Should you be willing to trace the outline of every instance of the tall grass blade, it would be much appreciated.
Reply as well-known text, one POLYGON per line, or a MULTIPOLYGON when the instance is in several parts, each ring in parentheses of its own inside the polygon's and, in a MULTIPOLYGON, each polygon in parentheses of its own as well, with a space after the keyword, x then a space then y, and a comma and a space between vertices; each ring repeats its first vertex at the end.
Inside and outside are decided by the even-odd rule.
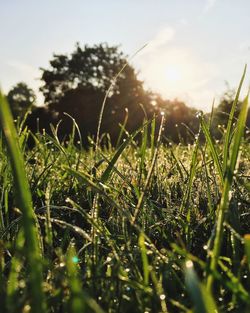
POLYGON ((142 179, 143 174, 145 174, 145 165, 146 153, 148 141, 148 125, 145 125, 142 131, 142 139, 141 146, 139 152, 140 157, 139 174, 139 182, 141 182, 141 177, 142 179))
POLYGON ((145 286, 147 286, 149 282, 149 267, 147 254, 147 250, 145 244, 145 239, 143 235, 143 233, 141 233, 139 237, 138 243, 141 251, 141 256, 142 260, 143 270, 144 282, 145 286))
POLYGON ((41 259, 38 241, 38 234, 35 225, 35 215, 33 210, 32 199, 27 178, 26 176, 23 157, 19 147, 17 133, 13 121, 9 106, 4 96, 0 93, 0 120, 2 128, 6 141, 9 153, 14 181, 17 203, 22 213, 22 218, 25 240, 25 245, 28 268, 29 276, 29 290, 31 297, 31 311, 34 313, 44 313, 46 309, 42 287, 42 276, 41 259))
MULTIPOLYGON (((247 115, 248 101, 248 94, 243 103, 241 112, 240 113, 239 118, 234 135, 232 146, 230 153, 230 158, 226 170, 225 177, 225 181, 224 181, 222 194, 220 202, 218 209, 218 213, 216 229, 216 233, 213 251, 212 252, 210 268, 212 272, 216 270, 221 249, 222 242, 223 236, 223 224, 225 220, 225 214, 228 209, 230 199, 231 195, 231 189, 236 168, 236 164, 238 159, 241 141, 244 133, 244 129, 247 115)), ((208 289, 212 290, 214 278, 213 275, 209 275, 207 283, 208 289)))
POLYGON ((212 138, 207 125, 202 114, 200 114, 199 117, 202 130, 204 134, 210 150, 216 167, 221 181, 221 184, 223 184, 223 174, 222 167, 221 163, 219 159, 219 155, 216 148, 215 144, 212 138))
MULTIPOLYGON (((183 213, 184 210, 188 205, 189 200, 193 182, 195 175, 197 163, 197 158, 199 143, 199 139, 197 136, 197 138, 194 145, 194 150, 192 156, 190 170, 190 172, 188 176, 188 183, 185 192, 180 208, 180 212, 183 213)), ((187 216, 191 213, 189 212, 188 212, 187 216)))
MULTIPOLYGON (((77 171, 80 163, 81 153, 81 152, 83 148, 83 144, 81 132, 79 127, 77 123, 74 118, 70 115, 68 113, 64 112, 64 115, 69 117, 72 120, 73 126, 77 131, 78 137, 79 137, 80 151, 78 157, 78 159, 76 163, 76 169, 77 171)), ((73 139, 72 145, 73 145, 75 137, 75 136, 76 135, 72 136, 72 141, 73 139)))
POLYGON ((131 56, 127 62, 125 62, 120 71, 116 74, 112 80, 110 85, 104 97, 99 116, 97 130, 96 141, 95 150, 97 151, 99 146, 100 140, 100 135, 101 125, 103 117, 103 113, 105 108, 106 102, 112 90, 112 89, 115 85, 117 80, 121 74, 128 65, 129 60, 133 58, 135 56, 142 50, 147 46, 145 45, 138 50, 131 56))
POLYGON ((129 113, 128 115, 128 110, 126 107, 125 112, 125 117, 123 123, 124 124, 119 124, 121 129, 120 130, 117 141, 116 146, 116 148, 120 146, 121 138, 122 140, 123 134, 124 134, 128 119, 129 113))
POLYGON ((229 150, 232 125, 235 112, 238 102, 240 93, 245 77, 246 73, 247 65, 245 65, 244 69, 236 94, 230 113, 228 121, 227 126, 225 137, 223 155, 223 172, 227 171, 226 170, 228 159, 229 150))

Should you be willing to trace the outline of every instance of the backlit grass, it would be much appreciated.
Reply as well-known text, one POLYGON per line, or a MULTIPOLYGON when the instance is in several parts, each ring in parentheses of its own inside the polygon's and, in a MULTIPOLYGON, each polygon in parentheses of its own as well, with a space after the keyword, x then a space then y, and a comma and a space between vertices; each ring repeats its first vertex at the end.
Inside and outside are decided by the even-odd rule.
POLYGON ((74 145, 74 136, 79 136, 77 125, 72 121, 72 136, 67 143, 58 141, 56 127, 53 136, 30 133, 23 127, 16 132, 5 98, 0 95, 0 113, 2 130, 0 144, 0 178, 1 182, 0 197, 0 312, 9 312, 194 312, 250 312, 249 254, 250 212, 249 178, 250 152, 249 145, 243 135, 248 105, 248 96, 246 97, 237 123, 233 125, 231 116, 224 138, 217 144, 213 139, 206 119, 200 113, 200 131, 196 136, 193 145, 163 145, 161 139, 162 125, 155 135, 155 121, 148 121, 136 132, 130 135, 116 148, 101 148, 100 140, 87 151, 79 144, 74 145), (35 145, 31 151, 25 146, 29 135, 34 137, 35 145), (141 139, 139 144, 134 140, 139 134, 141 139))

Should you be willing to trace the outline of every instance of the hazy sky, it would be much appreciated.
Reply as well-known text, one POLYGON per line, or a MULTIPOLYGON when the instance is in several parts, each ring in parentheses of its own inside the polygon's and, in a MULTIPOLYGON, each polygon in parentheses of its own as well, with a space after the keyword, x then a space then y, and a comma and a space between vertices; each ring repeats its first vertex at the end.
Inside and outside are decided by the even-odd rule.
MULTIPOLYGON (((121 49, 130 56, 147 42, 148 46, 131 61, 140 73, 139 77, 145 81, 145 85, 154 91, 160 92, 164 97, 169 99, 178 98, 185 101, 189 104, 208 111, 214 98, 218 101, 220 96, 226 89, 226 80, 230 87, 237 87, 245 63, 249 63, 250 72, 250 0, 244 0, 104 0, 94 0, 90 1, 80 0, 0 0, 0 84, 6 93, 11 86, 20 81, 24 81, 37 91, 40 84, 39 78, 41 74, 39 67, 47 67, 53 53, 71 53, 77 40, 81 44, 93 44, 103 42, 111 44, 121 44, 121 49)), ((249 74, 246 80, 245 87, 249 85, 249 74)), ((43 98, 39 97, 40 103, 43 98)))

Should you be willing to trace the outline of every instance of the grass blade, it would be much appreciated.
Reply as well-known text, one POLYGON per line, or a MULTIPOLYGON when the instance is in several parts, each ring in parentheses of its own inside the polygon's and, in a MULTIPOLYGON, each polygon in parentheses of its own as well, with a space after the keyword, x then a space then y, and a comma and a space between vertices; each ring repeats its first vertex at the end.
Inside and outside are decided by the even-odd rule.
MULTIPOLYGON (((106 103, 112 89, 115 85, 117 81, 117 80, 121 74, 128 65, 129 60, 122 66, 122 67, 118 73, 116 74, 112 80, 110 85, 105 94, 102 104, 98 121, 97 132, 96 136, 96 140, 95 151, 97 151, 99 147, 100 139, 100 133, 103 116, 104 111, 106 103)), ((132 59, 135 56, 142 50, 143 50, 146 45, 145 45, 142 47, 133 54, 129 59, 132 59)))
POLYGON ((139 237, 138 243, 141 251, 141 255, 143 268, 144 282, 145 285, 147 286, 149 282, 149 267, 147 254, 147 250, 145 244, 145 239, 143 235, 143 233, 141 233, 139 237))
POLYGON ((145 123, 145 124, 132 134, 124 141, 116 151, 112 159, 109 163, 107 167, 103 173, 101 177, 101 179, 102 183, 106 183, 110 176, 113 170, 115 164, 122 153, 125 149, 136 136, 141 130, 142 129, 147 126, 148 122, 145 123))
POLYGON ((245 65, 244 69, 239 86, 233 103, 232 106, 229 117, 227 125, 225 140, 224 144, 223 157, 223 172, 227 171, 226 170, 227 165, 228 157, 230 142, 231 131, 233 122, 233 120, 237 104, 238 104, 239 97, 242 86, 246 73, 247 66, 245 65))
MULTIPOLYGON (((230 159, 227 166, 225 175, 225 179, 220 203, 218 209, 218 214, 215 239, 214 246, 212 254, 210 268, 212 272, 216 270, 221 249, 223 234, 223 224, 225 220, 225 214, 228 209, 230 198, 230 193, 232 185, 240 148, 241 141, 244 133, 244 129, 247 115, 248 101, 248 94, 243 103, 236 129, 233 140, 232 148, 230 152, 230 159)), ((208 289, 211 290, 213 285, 214 278, 211 274, 208 278, 207 285, 208 289)))
POLYGON ((156 163, 158 152, 160 144, 161 137, 164 123, 165 120, 164 115, 162 115, 161 122, 158 135, 155 149, 151 164, 151 166, 148 172, 145 184, 144 189, 141 194, 138 201, 137 205, 135 209, 134 215, 132 219, 132 224, 134 224, 138 214, 143 204, 143 201, 150 183, 151 177, 153 173, 154 167, 156 163))
POLYGON ((121 140, 123 135, 124 134, 128 119, 129 113, 128 115, 128 110, 129 109, 125 108, 125 117, 122 125, 120 124, 119 124, 121 129, 120 130, 117 141, 116 146, 117 149, 120 145, 121 140))
POLYGON ((221 164, 217 150, 210 133, 207 125, 202 114, 199 117, 202 130, 204 134, 209 147, 214 161, 216 167, 222 184, 223 184, 223 173, 221 164))
POLYGON ((205 290, 204 286, 200 283, 193 267, 193 262, 189 260, 189 261, 186 262, 185 275, 185 279, 187 287, 192 299, 195 306, 194 312, 201 313, 207 313, 218 312, 214 301, 210 293, 205 290))
POLYGON ((79 259, 76 253, 74 246, 70 245, 68 249, 66 261, 70 291, 69 308, 69 313, 80 313, 89 312, 100 313, 104 313, 104 312, 97 302, 84 292, 81 285, 82 285, 78 272, 78 265, 79 259))
POLYGON ((17 203, 22 213, 22 218, 25 240, 25 245, 29 276, 29 285, 31 297, 31 312, 38 313, 44 313, 46 308, 42 288, 42 282, 41 259, 39 248, 37 230, 35 226, 35 215, 33 210, 32 199, 27 178, 26 176, 23 157, 18 144, 18 138, 9 106, 4 96, 0 93, 0 120, 2 128, 6 141, 9 153, 14 181, 17 203))
POLYGON ((80 282, 78 276, 77 266, 78 260, 75 249, 71 246, 70 246, 68 250, 66 261, 67 270, 68 274, 68 279, 70 290, 69 308, 68 308, 70 313, 79 313, 86 312, 86 305, 82 291, 81 283, 80 282))
MULTIPOLYGON (((182 202, 180 208, 180 212, 183 213, 185 207, 187 207, 189 200, 193 182, 195 176, 197 163, 197 157, 199 145, 199 139, 198 136, 194 144, 194 151, 193 151, 191 163, 190 168, 190 172, 188 176, 188 182, 182 202)), ((187 216, 190 215, 190 212, 188 212, 187 216)))

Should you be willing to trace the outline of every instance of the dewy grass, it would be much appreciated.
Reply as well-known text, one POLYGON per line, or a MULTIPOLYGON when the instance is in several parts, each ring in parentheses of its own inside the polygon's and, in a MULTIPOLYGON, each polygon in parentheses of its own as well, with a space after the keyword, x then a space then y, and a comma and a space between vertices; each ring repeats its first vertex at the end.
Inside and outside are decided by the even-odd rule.
POLYGON ((219 158, 219 154, 218 152, 214 141, 209 130, 209 129, 203 116, 203 114, 200 114, 199 116, 201 127, 205 136, 207 142, 215 165, 220 178, 221 184, 222 186, 223 182, 223 172, 221 162, 219 158))
MULTIPOLYGON (((229 203, 231 196, 231 192, 235 170, 237 170, 236 165, 240 149, 240 144, 244 133, 244 129, 247 115, 248 101, 248 94, 243 103, 242 107, 236 128, 232 144, 232 148, 230 150, 230 157, 226 169, 221 200, 218 209, 216 232, 213 251, 212 250, 211 263, 210 268, 211 272, 215 271, 217 268, 218 261, 220 254, 223 236, 223 224, 225 220, 225 215, 228 209, 229 203)), ((211 273, 208 278, 207 285, 209 290, 211 290, 213 285, 214 277, 211 273)))
POLYGON ((159 148, 160 144, 161 137, 164 123, 165 120, 164 115, 162 115, 161 122, 157 139, 156 143, 156 147, 155 147, 153 156, 152 157, 151 165, 147 174, 144 189, 140 195, 139 199, 138 200, 137 205, 135 209, 134 215, 132 219, 132 224, 134 224, 136 220, 137 216, 143 205, 144 198, 148 189, 153 172, 156 162, 159 148))
POLYGON ((14 180, 17 203, 22 213, 22 220, 25 239, 25 249, 28 267, 29 284, 31 304, 31 308, 32 312, 37 313, 45 312, 45 305, 42 287, 42 282, 41 259, 38 242, 38 235, 35 224, 35 217, 32 204, 32 199, 27 178, 25 173, 24 162, 21 152, 18 145, 18 139, 11 114, 10 109, 6 100, 0 91, 0 119, 3 133, 4 133, 8 148, 14 180))
POLYGON ((7 140, 0 142, 0 208, 1 212, 0 249, 0 310, 7 313, 24 312, 47 313, 43 301, 43 289, 46 296, 47 310, 56 313, 67 313, 88 312, 92 313, 193 312, 249 312, 250 298, 248 294, 249 287, 250 251, 249 229, 250 225, 249 204, 250 200, 248 183, 250 160, 249 144, 242 140, 247 108, 246 97, 236 127, 231 126, 226 170, 224 170, 225 138, 218 144, 212 137, 209 125, 202 116, 200 130, 205 133, 205 145, 201 136, 189 147, 182 144, 169 146, 162 144, 161 137, 162 126, 157 138, 155 120, 146 123, 132 134, 128 134, 124 123, 122 131, 128 138, 115 148, 97 145, 98 151, 92 147, 86 152, 81 145, 74 146, 74 132, 77 137, 78 128, 74 121, 71 139, 66 143, 57 141, 55 128, 53 137, 43 134, 32 134, 35 144, 32 150, 26 149, 27 135, 25 124, 18 139, 4 99, 1 95, 1 126, 7 140), (41 243, 44 265, 42 270, 38 242, 41 243), (216 286, 216 297, 207 289, 206 282, 211 290, 216 286), (142 142, 137 145, 135 137, 141 133, 142 142), (237 240, 237 256, 235 252, 234 239, 237 240), (21 137, 22 153, 18 147, 21 137), (94 210, 98 210, 97 216, 92 215, 94 210), (6 154, 6 142, 10 151, 6 154), (239 153, 241 149, 241 161, 239 165, 239 153), (14 189, 17 197, 14 201, 14 189), (26 175, 29 179, 30 192, 26 175), (24 161, 27 169, 25 174, 24 161))

